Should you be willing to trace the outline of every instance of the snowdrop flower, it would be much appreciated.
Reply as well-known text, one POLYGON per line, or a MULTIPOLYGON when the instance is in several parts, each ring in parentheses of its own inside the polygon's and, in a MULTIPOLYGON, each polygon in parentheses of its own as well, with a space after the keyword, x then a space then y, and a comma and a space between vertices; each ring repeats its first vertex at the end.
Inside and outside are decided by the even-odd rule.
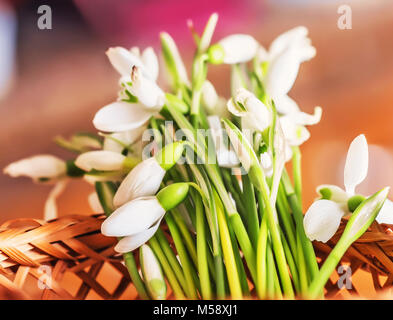
POLYGON ((164 103, 165 99, 164 92, 160 89, 156 83, 158 72, 158 60, 152 48, 146 48, 140 57, 135 48, 131 51, 125 49, 120 47, 111 48, 107 51, 107 55, 114 68, 121 74, 120 83, 123 89, 120 91, 119 100, 103 107, 96 114, 93 120, 93 124, 98 130, 108 132, 119 132, 131 130, 138 128, 145 124, 153 114, 160 110, 164 103))
POLYGON ((54 156, 50 155, 37 155, 14 162, 5 167, 3 171, 4 173, 14 177, 26 176, 32 179, 36 182, 43 182, 57 180, 65 176, 67 168, 66 167, 66 163, 62 160, 54 156))
POLYGON ((116 244, 115 250, 122 253, 132 251, 144 243, 153 236, 157 229, 161 220, 166 212, 174 208, 184 200, 188 194, 189 186, 187 183, 175 183, 164 188, 155 196, 140 197, 126 203, 114 211, 103 223, 101 227, 102 233, 107 236, 118 237, 125 237, 116 244))
POLYGON ((299 111, 290 113, 280 117, 279 118, 280 123, 284 133, 285 138, 289 146, 298 146, 302 144, 309 139, 310 135, 309 131, 306 129, 305 125, 312 125, 316 124, 320 121, 322 113, 322 108, 316 107, 313 115, 307 114, 303 112, 299 111))
POLYGON ((227 106, 229 111, 233 114, 242 118, 242 129, 246 129, 259 131, 263 131, 271 125, 272 121, 272 115, 270 110, 265 106, 263 102, 258 99, 254 94, 244 88, 240 88, 236 93, 236 95, 228 101, 227 106))
POLYGON ((113 202, 114 206, 118 207, 138 197, 154 195, 158 190, 166 173, 179 159, 184 149, 184 142, 175 142, 166 146, 155 156, 147 159, 135 166, 121 183, 114 197, 113 202))
POLYGON ((208 119, 210 130, 214 142, 216 153, 216 155, 219 166, 223 167, 227 167, 231 168, 239 165, 239 161, 236 154, 231 147, 230 143, 225 143, 223 133, 223 129, 221 126, 220 118, 217 116, 209 116, 208 119))
MULTIPOLYGON (((312 240, 316 240, 326 242, 334 235, 338 228, 342 217, 354 211, 365 198, 355 193, 356 186, 358 185, 366 178, 368 169, 368 146, 365 136, 362 134, 355 138, 350 145, 347 155, 344 171, 344 182, 345 190, 333 185, 322 185, 317 188, 317 192, 321 195, 321 199, 315 201, 310 207, 306 213, 304 220, 304 226, 307 236, 312 240)), ((392 201, 386 200, 376 219, 380 223, 389 223, 393 221, 392 201)))
POLYGON ((300 111, 296 102, 287 95, 291 89, 297 76, 299 69, 301 63, 314 57, 316 52, 315 48, 311 44, 311 40, 307 37, 308 31, 305 27, 297 27, 282 34, 273 41, 268 52, 260 50, 258 55, 260 60, 267 62, 267 69, 263 78, 264 85, 267 92, 275 103, 278 112, 282 114, 295 113, 300 111))
POLYGON ((222 39, 216 44, 211 46, 208 50, 209 60, 212 63, 220 64, 218 63, 232 64, 243 63, 248 61, 252 59, 256 55, 259 45, 258 43, 252 36, 244 34, 233 34, 222 39))
POLYGON ((92 170, 105 171, 115 171, 124 169, 127 164, 127 158, 123 155, 116 152, 110 151, 100 150, 98 151, 90 151, 82 154, 77 157, 75 161, 75 165, 80 168, 87 172, 92 170))
POLYGON ((57 218, 57 211, 56 200, 63 192, 67 183, 67 165, 63 160, 51 155, 37 155, 32 157, 20 160, 10 164, 4 169, 4 173, 14 177, 25 176, 31 178, 34 182, 55 183, 54 187, 50 192, 44 206, 44 219, 47 221, 57 218))
POLYGON ((151 297, 155 300, 161 300, 165 299, 166 295, 166 285, 163 273, 160 266, 159 262, 151 249, 148 245, 145 244, 141 246, 139 253, 140 253, 140 259, 141 269, 144 281, 147 289, 151 297))

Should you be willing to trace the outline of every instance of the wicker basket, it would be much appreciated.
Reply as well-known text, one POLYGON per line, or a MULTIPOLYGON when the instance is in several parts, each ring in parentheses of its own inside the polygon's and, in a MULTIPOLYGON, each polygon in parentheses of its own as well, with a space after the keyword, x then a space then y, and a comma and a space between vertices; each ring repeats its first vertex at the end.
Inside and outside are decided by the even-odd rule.
MULTIPOLYGON (((121 256, 117 255, 113 249, 115 238, 104 237, 100 232, 100 226, 105 216, 100 215, 89 216, 77 215, 70 215, 48 222, 36 219, 19 219, 6 222, 0 228, 0 297, 4 299, 138 299, 138 295, 130 280, 127 270, 122 262, 121 256)), ((352 275, 362 270, 366 270, 371 283, 378 293, 384 292, 371 298, 388 298, 389 291, 383 290, 391 287, 393 282, 393 234, 387 226, 382 226, 375 223, 349 250, 343 260, 351 265, 352 275), (387 278, 381 285, 381 276, 387 278)), ((342 225, 336 235, 329 243, 325 244, 318 242, 314 243, 320 262, 324 260, 341 233, 345 225, 342 225)), ((326 287, 328 297, 333 298, 341 297, 342 292, 333 276, 326 287)), ((351 297, 356 297, 358 293, 357 284, 352 282, 351 297)))

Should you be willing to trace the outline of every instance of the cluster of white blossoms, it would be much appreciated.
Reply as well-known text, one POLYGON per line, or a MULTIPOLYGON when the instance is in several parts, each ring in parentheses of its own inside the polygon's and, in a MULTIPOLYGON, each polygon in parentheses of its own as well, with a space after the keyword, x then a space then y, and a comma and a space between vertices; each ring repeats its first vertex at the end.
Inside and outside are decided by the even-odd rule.
MULTIPOLYGON (((369 197, 356 194, 354 189, 366 176, 368 168, 367 143, 363 135, 356 138, 349 149, 344 174, 345 191, 336 186, 322 185, 317 190, 321 197, 312 204, 303 218, 302 211, 300 156, 299 147, 311 136, 306 126, 318 124, 323 110, 317 106, 312 114, 304 113, 288 94, 293 86, 302 63, 314 57, 316 53, 305 27, 297 27, 278 36, 267 50, 250 35, 233 34, 211 44, 218 16, 213 13, 200 37, 189 23, 197 47, 190 78, 175 42, 166 32, 160 36, 166 69, 172 81, 170 91, 158 85, 159 61, 152 47, 146 49, 114 47, 107 50, 107 58, 120 76, 117 100, 99 109, 92 121, 99 134, 76 133, 69 139, 55 138, 59 145, 77 154, 73 159, 65 161, 50 155, 39 155, 12 163, 3 170, 12 177, 28 176, 38 183, 55 183, 45 206, 45 220, 57 218, 56 201, 70 178, 81 177, 97 189, 87 197, 93 211, 107 215, 100 231, 106 236, 119 238, 114 251, 126 254, 139 248, 142 273, 151 298, 162 299, 166 293, 165 280, 160 266, 185 271, 179 277, 180 286, 172 286, 178 298, 183 296, 176 288, 182 286, 188 298, 197 297, 194 281, 199 281, 191 266, 196 266, 201 276, 201 296, 211 299, 210 268, 216 270, 218 296, 225 295, 226 280, 233 298, 241 298, 240 272, 237 259, 244 259, 259 297, 266 298, 267 260, 273 259, 268 268, 277 275, 277 282, 270 285, 290 298, 296 293, 305 293, 304 283, 297 283, 301 276, 314 295, 319 294, 337 263, 335 253, 320 273, 310 240, 327 241, 335 234, 344 216, 351 215, 337 252, 343 255, 347 247, 356 240, 375 219, 379 222, 393 224, 393 203, 386 199, 389 189, 385 188, 369 197), (219 96, 214 86, 207 78, 207 65, 224 63, 231 67, 231 95, 229 99, 219 96), (180 264, 162 234, 157 231, 164 218, 179 254, 180 264), (285 165, 292 160, 294 188, 285 165), (157 240, 169 256, 167 262, 156 246, 157 240), (145 134, 151 129, 149 137, 153 149, 146 148, 145 134), (196 164, 190 154, 203 162, 196 164), (224 278, 223 268, 227 268, 228 278, 224 278), (243 257, 236 251, 238 242, 243 257), (305 258, 298 269, 299 257, 305 258), (203 136, 199 130, 209 131, 203 136)), ((138 280, 139 272, 129 265, 131 278, 138 280)), ((168 281, 176 280, 177 275, 168 281)))

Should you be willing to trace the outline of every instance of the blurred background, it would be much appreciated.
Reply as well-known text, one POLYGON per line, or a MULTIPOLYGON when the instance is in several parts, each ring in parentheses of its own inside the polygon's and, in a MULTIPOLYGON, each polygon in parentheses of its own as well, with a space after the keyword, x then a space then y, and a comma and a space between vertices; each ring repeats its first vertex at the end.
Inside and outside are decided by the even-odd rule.
MULTIPOLYGON (((305 112, 311 112, 316 105, 322 105, 324 112, 321 124, 309 128, 312 136, 303 146, 304 203, 307 207, 316 195, 315 186, 324 183, 343 185, 343 168, 347 149, 351 140, 360 133, 365 133, 370 145, 370 168, 368 178, 358 190, 368 194, 386 185, 393 185, 393 51, 393 2, 389 0, 359 0, 355 1, 311 0, 190 0, 186 1, 178 0, 80 0, 0 1, 0 167, 4 168, 8 163, 34 154, 52 153, 67 159, 73 156, 54 145, 52 138, 58 134, 67 136, 76 131, 94 131, 91 120, 98 109, 116 98, 118 76, 108 62, 104 53, 109 46, 119 45, 128 47, 152 45, 159 50, 158 32, 165 30, 169 32, 180 45, 184 59, 189 65, 194 49, 186 21, 191 17, 199 33, 212 11, 220 15, 215 40, 234 32, 251 33, 265 48, 279 34, 295 26, 306 25, 318 53, 315 59, 302 65, 297 81, 290 94, 305 112), (352 30, 340 30, 337 25, 340 15, 337 11, 339 6, 345 3, 352 7, 352 30), (40 16, 37 12, 40 5, 49 5, 52 10, 52 30, 40 30, 36 23, 40 16)), ((43 185, 36 186, 27 178, 13 179, 0 174, 0 222, 13 218, 26 217, 42 217, 44 202, 51 187, 43 185)), ((60 214, 91 213, 86 197, 93 188, 84 182, 73 181, 59 200, 60 214)), ((229 97, 228 67, 211 67, 208 76, 222 95, 229 97)))

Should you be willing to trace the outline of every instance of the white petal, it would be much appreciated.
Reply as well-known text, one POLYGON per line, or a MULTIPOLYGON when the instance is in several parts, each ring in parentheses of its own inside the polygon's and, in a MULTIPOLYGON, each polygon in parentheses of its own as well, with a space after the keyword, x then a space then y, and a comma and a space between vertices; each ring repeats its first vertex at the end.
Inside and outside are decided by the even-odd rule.
POLYGON ((114 197, 113 202, 115 207, 119 207, 127 202, 139 197, 156 195, 155 194, 158 190, 166 172, 158 163, 154 156, 141 162, 131 170, 131 171, 121 183, 114 197))
POLYGON ((262 132, 272 124, 272 116, 270 110, 258 99, 254 95, 245 100, 244 104, 248 112, 244 119, 247 123, 246 127, 258 131, 262 132))
POLYGON ((57 208, 56 201, 58 197, 62 194, 68 182, 68 180, 64 179, 58 182, 53 188, 50 193, 45 203, 44 212, 44 220, 47 221, 52 220, 57 218, 57 208))
POLYGON ((142 62, 138 56, 124 48, 120 47, 112 47, 107 50, 106 53, 113 67, 123 76, 130 76, 133 66, 142 67, 142 62))
POLYGON ((315 107, 314 112, 314 114, 309 114, 302 112, 295 112, 287 114, 287 116, 291 118, 294 123, 301 125, 314 125, 320 122, 320 121, 322 114, 322 108, 320 107, 315 107))
POLYGON ((298 74, 300 64, 299 60, 296 56, 291 48, 288 48, 281 53, 270 62, 266 76, 264 80, 266 90, 270 96, 275 97, 284 95, 288 93, 292 87, 295 81, 298 74))
POLYGON ((393 203, 391 200, 387 199, 386 199, 384 204, 381 209, 376 218, 376 221, 381 224, 383 223, 385 224, 389 224, 393 225, 393 203))
POLYGON ((271 96, 275 104, 276 108, 278 112, 284 115, 291 113, 299 112, 300 110, 298 104, 291 98, 287 95, 286 94, 282 95, 276 96, 271 96))
POLYGON ((310 206, 305 215, 303 220, 304 226, 305 231, 307 236, 311 241, 315 240, 319 241, 326 242, 334 235, 339 227, 341 219, 344 214, 339 204, 329 200, 317 200, 310 206))
POLYGON ((352 195, 355 193, 355 187, 359 184, 364 180, 367 175, 368 169, 368 145, 365 136, 362 134, 355 138, 352 142, 348 150, 344 171, 344 183, 346 192, 352 195))
POLYGON ((3 171, 4 173, 14 177, 24 176, 32 178, 33 180, 37 180, 41 178, 54 179, 58 178, 62 176, 66 173, 66 165, 64 161, 54 156, 50 155, 38 155, 31 157, 14 162, 8 165, 3 171))
POLYGON ((104 211, 101 204, 97 194, 96 192, 93 192, 88 195, 88 202, 90 207, 93 211, 95 213, 103 213, 104 211))
MULTIPOLYGON (((153 280, 158 280, 164 282, 165 281, 162 272, 160 265, 155 255, 151 249, 148 245, 142 245, 140 249, 141 264, 143 269, 144 282, 148 283, 153 280)), ((165 298, 164 296, 162 299, 165 298)))
POLYGON ((132 81, 132 85, 127 87, 131 94, 137 97, 140 103, 144 105, 146 108, 156 110, 156 111, 160 110, 163 105, 165 101, 165 97, 164 93, 154 81, 148 78, 143 75, 139 68, 133 69, 131 77, 132 81))
POLYGON ((145 68, 149 75, 149 77, 152 81, 156 81, 158 76, 159 70, 159 66, 158 59, 152 47, 148 47, 143 51, 142 56, 142 60, 145 68))
POLYGON ((153 113, 145 108, 140 104, 135 103, 119 102, 114 102, 100 109, 96 114, 94 118, 93 123, 96 128, 101 131, 112 132, 118 132, 130 130, 137 128, 141 126, 149 120, 153 113))
POLYGON ((210 113, 214 112, 214 108, 215 108, 218 102, 219 98, 216 91, 214 87, 210 81, 206 80, 202 86, 202 103, 203 101, 205 107, 210 111, 210 113))
POLYGON ((115 247, 115 251, 122 253, 130 252, 136 249, 148 241, 156 232, 159 226, 162 219, 158 220, 153 226, 148 229, 134 235, 128 236, 125 237, 120 240, 115 247))
POLYGON ((101 171, 111 171, 120 170, 123 168, 123 164, 126 157, 116 152, 101 150, 97 151, 90 151, 82 154, 77 157, 75 161, 75 165, 84 170, 88 172, 93 169, 101 171))
POLYGON ((271 58, 274 58, 290 45, 290 44, 299 40, 300 39, 307 37, 308 31, 306 27, 302 26, 298 26, 279 35, 271 44, 269 48, 269 54, 271 58))
POLYGON ((165 214, 165 210, 161 206, 156 197, 152 196, 150 197, 141 197, 127 203, 115 210, 103 223, 101 227, 101 231, 104 235, 120 237, 125 236, 134 235, 150 228, 155 223, 165 214))
POLYGON ((105 138, 103 145, 103 150, 112 151, 121 153, 123 150, 125 146, 129 146, 132 144, 141 137, 143 133, 146 129, 148 127, 144 126, 140 126, 140 127, 130 130, 122 132, 118 132, 111 134, 105 138))
POLYGON ((243 34, 235 34, 226 37, 219 41, 219 43, 222 47, 224 51, 224 63, 229 64, 234 64, 239 63, 246 62, 252 59, 256 54, 259 46, 258 43, 252 36, 243 34))

